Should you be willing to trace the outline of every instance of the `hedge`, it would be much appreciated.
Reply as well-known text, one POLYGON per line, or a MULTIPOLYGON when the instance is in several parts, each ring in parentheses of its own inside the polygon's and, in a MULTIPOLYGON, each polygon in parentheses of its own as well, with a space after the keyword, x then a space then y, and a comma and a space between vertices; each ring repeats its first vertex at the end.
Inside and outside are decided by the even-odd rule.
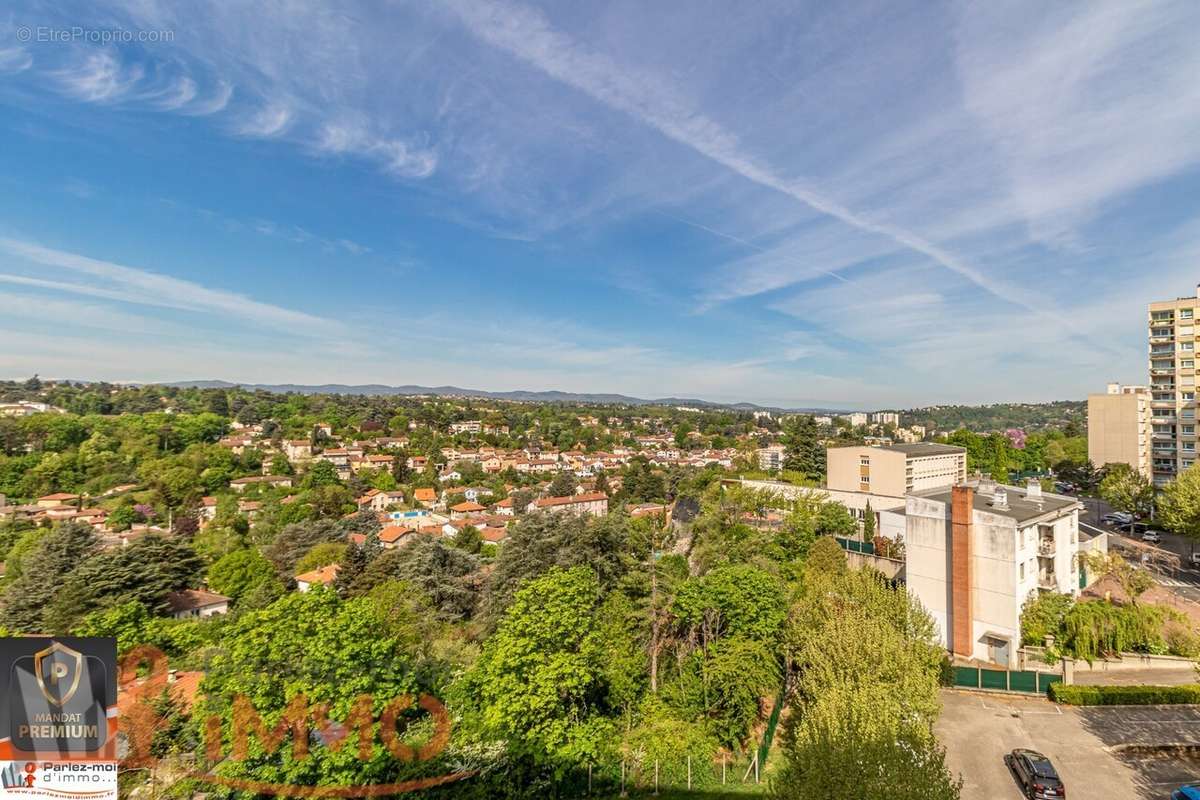
POLYGON ((1051 699, 1059 703, 1084 706, 1115 705, 1200 704, 1200 684, 1191 684, 1172 686, 1157 686, 1139 685, 1117 686, 1067 685, 1056 681, 1049 686, 1049 694, 1051 699))

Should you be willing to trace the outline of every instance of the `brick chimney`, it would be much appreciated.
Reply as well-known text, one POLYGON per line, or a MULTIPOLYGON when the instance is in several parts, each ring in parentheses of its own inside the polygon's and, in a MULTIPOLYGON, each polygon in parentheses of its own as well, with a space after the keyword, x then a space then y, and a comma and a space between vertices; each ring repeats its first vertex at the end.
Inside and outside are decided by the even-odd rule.
POLYGON ((969 658, 973 655, 972 548, 971 550, 974 489, 967 485, 956 485, 952 489, 950 554, 951 560, 950 590, 951 594, 951 616, 950 649, 954 654, 969 658))

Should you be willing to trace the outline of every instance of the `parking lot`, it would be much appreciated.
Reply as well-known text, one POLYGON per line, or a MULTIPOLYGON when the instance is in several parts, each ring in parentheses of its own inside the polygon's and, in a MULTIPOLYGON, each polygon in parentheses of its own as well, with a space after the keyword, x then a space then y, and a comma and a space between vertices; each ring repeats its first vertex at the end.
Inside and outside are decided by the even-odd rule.
POLYGON ((1035 749, 1050 757, 1067 787, 1067 796, 1123 799, 1138 798, 1146 800, 1169 797, 1171 790, 1188 781, 1200 781, 1200 758, 1184 749, 1167 753, 1156 749, 1161 745, 1190 745, 1200 751, 1200 706, 1074 708, 1056 705, 1042 698, 947 690, 942 695, 944 708, 936 730, 946 750, 949 768, 964 779, 962 800, 998 800, 1022 797, 1021 790, 1004 761, 1004 755, 1017 747, 1035 749))

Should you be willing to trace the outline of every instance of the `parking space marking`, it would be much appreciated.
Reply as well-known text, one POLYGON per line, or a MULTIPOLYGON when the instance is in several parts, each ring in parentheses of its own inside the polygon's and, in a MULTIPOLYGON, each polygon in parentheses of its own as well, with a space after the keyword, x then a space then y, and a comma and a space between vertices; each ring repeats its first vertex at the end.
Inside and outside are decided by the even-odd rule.
POLYGON ((1016 712, 1022 715, 1062 715, 1062 712, 1057 705, 1051 705, 1051 711, 1028 711, 1010 706, 988 706, 981 697, 979 700, 981 707, 990 711, 1001 711, 1016 712))

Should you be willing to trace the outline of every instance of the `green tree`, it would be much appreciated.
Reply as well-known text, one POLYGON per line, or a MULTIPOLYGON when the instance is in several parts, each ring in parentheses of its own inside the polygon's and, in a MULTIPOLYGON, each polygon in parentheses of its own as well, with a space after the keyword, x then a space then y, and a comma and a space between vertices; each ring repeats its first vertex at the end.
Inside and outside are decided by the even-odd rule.
POLYGON ((482 548, 483 542, 480 530, 472 525, 466 525, 458 531, 454 537, 454 545, 458 548, 466 552, 474 554, 479 554, 482 548))
POLYGON ((614 737, 614 725, 603 713, 608 691, 603 678, 605 645, 595 622, 602 595, 596 574, 583 566, 567 570, 553 569, 519 589, 494 634, 485 641, 481 656, 470 678, 470 690, 477 700, 483 730, 506 740, 510 750, 560 774, 607 750, 614 737))
POLYGON ((863 513, 863 526, 862 533, 864 542, 869 542, 873 541, 876 535, 876 515, 869 501, 867 501, 863 513))
POLYGON ((205 563, 186 542, 152 533, 142 536, 126 547, 101 552, 80 563, 62 584, 43 615, 43 622, 53 632, 66 632, 92 610, 131 600, 138 602, 154 613, 166 612, 168 593, 198 585, 205 563))
POLYGON ((790 613, 784 649, 799 680, 782 736, 784 763, 771 789, 778 798, 861 796, 871 798, 909 797, 948 800, 958 797, 958 783, 950 776, 933 734, 933 724, 940 711, 938 682, 943 654, 932 618, 907 592, 894 588, 876 572, 865 570, 809 573, 800 598, 790 613))
POLYGON ((577 483, 574 474, 566 470, 561 470, 555 476, 548 487, 547 492, 550 496, 559 497, 569 496, 573 494, 577 483))
POLYGON ((1200 541, 1200 467, 1193 466, 1179 474, 1176 479, 1165 487, 1158 504, 1160 517, 1165 525, 1173 531, 1190 539, 1195 547, 1195 543, 1200 541))
POLYGON ((276 567, 282 577, 289 578, 296 574, 296 566, 300 559, 316 545, 326 542, 344 542, 345 534, 336 522, 330 520, 322 519, 289 524, 278 533, 272 543, 266 547, 264 554, 276 567))
POLYGON ((300 558, 295 567, 297 574, 306 572, 334 564, 339 564, 346 554, 347 544, 340 542, 321 542, 316 544, 311 548, 300 558))
POLYGON ((483 615, 487 624, 494 624, 510 601, 519 585, 543 574, 554 567, 568 568, 585 564, 597 573, 602 586, 610 589, 627 573, 629 566, 624 557, 629 537, 629 518, 619 513, 597 518, 558 513, 532 513, 523 517, 509 531, 509 538, 496 561, 495 568, 488 579, 483 604, 483 615))
POLYGON ((340 485, 340 483, 335 466, 329 461, 322 459, 313 462, 304 476, 302 483, 303 488, 310 488, 340 485))
POLYGON ((349 588, 350 594, 356 596, 368 593, 384 582, 398 580, 407 583, 427 596, 435 613, 444 620, 455 621, 471 617, 474 613, 478 600, 481 577, 479 573, 479 558, 448 544, 439 538, 423 537, 398 549, 386 551, 367 566, 349 588))
MULTIPOLYGON (((1154 498, 1154 487, 1142 473, 1123 463, 1114 463, 1107 466, 1107 473, 1100 484, 1099 491, 1102 498, 1119 511, 1124 511, 1135 517, 1142 516, 1149 512, 1154 498)), ((1134 530, 1131 521, 1130 530, 1134 530)))
POLYGON ((43 620, 47 608, 61 594, 66 577, 97 551, 98 543, 94 532, 90 526, 74 523, 60 524, 35 540, 31 550, 20 557, 20 575, 6 586, 3 595, 2 624, 10 630, 20 632, 37 632, 46 630, 43 620))
MULTIPOLYGON (((404 694, 443 693, 436 676, 446 674, 429 652, 434 640, 427 621, 413 616, 413 607, 385 598, 366 596, 342 602, 330 589, 319 587, 305 593, 290 593, 264 608, 241 615, 227 626, 207 663, 203 691, 193 718, 203 719, 214 713, 229 727, 235 695, 245 697, 270 729, 277 723, 288 704, 301 694, 311 704, 327 704, 329 721, 346 720, 361 695, 373 697, 369 713, 376 718, 388 702, 404 694)), ((415 777, 421 768, 448 770, 447 764, 405 764, 378 745, 372 748, 367 759, 361 761, 353 735, 346 746, 335 749, 315 742, 304 759, 296 756, 289 736, 272 755, 255 736, 250 739, 247 759, 226 759, 214 769, 224 777, 304 785, 354 785, 390 782, 415 777)))
POLYGON ((807 572, 819 574, 838 574, 846 572, 848 568, 845 552, 831 537, 821 537, 810 548, 805 567, 807 572))
POLYGON ((818 481, 824 478, 826 470, 825 447, 819 436, 819 430, 812 415, 796 415, 787 419, 784 426, 783 442, 786 447, 783 470, 802 474, 809 480, 818 481))
POLYGON ((243 548, 229 553, 217 560, 209 569, 207 575, 208 585, 215 591, 238 600, 260 587, 267 586, 278 589, 278 593, 282 593, 282 586, 279 582, 274 565, 256 548, 243 548))

